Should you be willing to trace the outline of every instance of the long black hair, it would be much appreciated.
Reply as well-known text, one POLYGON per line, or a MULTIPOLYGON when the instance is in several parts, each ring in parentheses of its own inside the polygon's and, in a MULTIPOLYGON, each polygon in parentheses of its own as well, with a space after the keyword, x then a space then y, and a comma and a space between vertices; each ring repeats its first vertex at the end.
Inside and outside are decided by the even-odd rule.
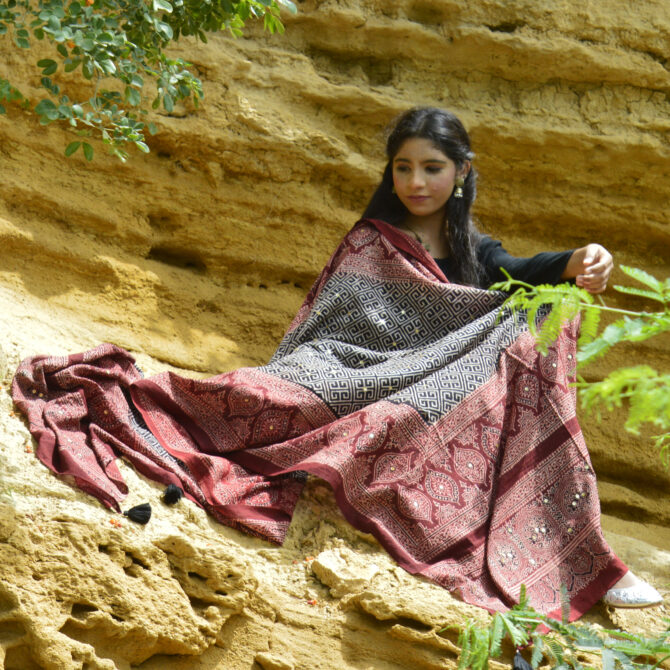
MULTIPOLYGON (((402 114, 396 121, 387 139, 386 152, 388 161, 380 183, 363 213, 363 218, 380 219, 394 225, 401 224, 409 213, 407 209, 393 191, 392 161, 405 141, 411 138, 427 139, 456 164, 457 171, 474 158, 468 134, 460 120, 452 113, 437 108, 417 107, 402 114)), ((470 210, 476 196, 477 172, 472 164, 463 184, 463 198, 457 198, 452 194, 446 202, 444 227, 450 250, 450 258, 454 268, 454 279, 461 283, 480 287, 483 279, 483 271, 477 257, 476 251, 481 236, 472 222, 470 210)))

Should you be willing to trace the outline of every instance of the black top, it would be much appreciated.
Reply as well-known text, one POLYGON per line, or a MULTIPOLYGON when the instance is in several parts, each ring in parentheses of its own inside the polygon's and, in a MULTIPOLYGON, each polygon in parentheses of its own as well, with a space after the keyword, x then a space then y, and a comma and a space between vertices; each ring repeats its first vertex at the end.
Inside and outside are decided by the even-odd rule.
MULTIPOLYGON (((487 286, 498 281, 502 281, 506 279, 500 270, 501 266, 514 278, 534 285, 546 283, 551 284, 561 283, 561 276, 574 250, 559 252, 542 252, 528 258, 517 258, 512 256, 502 247, 501 242, 484 235, 481 239, 477 249, 477 257, 487 275, 483 285, 487 286)), ((436 262, 447 278, 451 280, 454 274, 452 258, 435 258, 436 262)))

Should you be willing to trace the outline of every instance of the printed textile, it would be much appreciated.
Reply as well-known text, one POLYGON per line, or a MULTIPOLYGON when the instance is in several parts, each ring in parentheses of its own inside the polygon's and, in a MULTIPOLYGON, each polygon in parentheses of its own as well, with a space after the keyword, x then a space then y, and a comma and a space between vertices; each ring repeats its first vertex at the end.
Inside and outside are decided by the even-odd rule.
POLYGON ((128 353, 110 344, 71 357, 35 357, 21 363, 13 383, 14 401, 28 417, 40 459, 55 472, 73 477, 76 484, 116 510, 127 491, 114 459, 122 455, 149 478, 181 486, 189 497, 221 522, 281 544, 308 472, 331 483, 343 514, 353 526, 373 534, 402 567, 458 593, 466 602, 497 611, 515 603, 523 583, 535 609, 560 617, 562 584, 566 587, 574 619, 587 610, 627 571, 602 538, 595 478, 575 412, 574 378, 577 325, 567 326, 546 357, 538 354, 523 317, 503 311, 504 294, 451 284, 421 246, 387 223, 363 220, 350 231, 323 270, 270 362, 262 367, 241 369, 204 380, 187 379, 168 372, 144 379, 128 353))

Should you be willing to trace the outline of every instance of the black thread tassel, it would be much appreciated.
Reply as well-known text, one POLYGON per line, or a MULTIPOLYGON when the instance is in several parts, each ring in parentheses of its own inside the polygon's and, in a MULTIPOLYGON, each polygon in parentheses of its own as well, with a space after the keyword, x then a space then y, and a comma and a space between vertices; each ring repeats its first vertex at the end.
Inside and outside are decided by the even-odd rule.
POLYGON ((133 507, 122 513, 131 520, 140 524, 147 524, 151 517, 152 511, 150 503, 144 503, 133 507))
POLYGON ((168 505, 172 505, 176 503, 183 497, 184 493, 182 489, 174 484, 169 484, 165 490, 163 497, 163 502, 168 505))
POLYGON ((517 650, 514 658, 512 666, 513 670, 533 670, 533 669, 530 663, 524 659, 519 650, 517 650))

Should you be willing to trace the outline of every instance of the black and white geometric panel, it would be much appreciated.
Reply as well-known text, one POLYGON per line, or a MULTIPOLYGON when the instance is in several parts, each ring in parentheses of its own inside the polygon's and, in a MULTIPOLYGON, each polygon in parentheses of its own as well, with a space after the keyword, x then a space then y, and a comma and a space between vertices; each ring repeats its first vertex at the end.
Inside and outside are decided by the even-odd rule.
POLYGON ((337 416, 344 416, 380 399, 411 405, 429 424, 436 421, 494 374, 498 361, 499 352, 513 342, 526 327, 523 318, 514 326, 505 329, 495 328, 504 295, 487 291, 437 283, 433 287, 411 282, 388 282, 364 275, 343 273, 332 277, 320 293, 307 319, 284 339, 270 362, 263 370, 308 388, 321 397, 337 416))

